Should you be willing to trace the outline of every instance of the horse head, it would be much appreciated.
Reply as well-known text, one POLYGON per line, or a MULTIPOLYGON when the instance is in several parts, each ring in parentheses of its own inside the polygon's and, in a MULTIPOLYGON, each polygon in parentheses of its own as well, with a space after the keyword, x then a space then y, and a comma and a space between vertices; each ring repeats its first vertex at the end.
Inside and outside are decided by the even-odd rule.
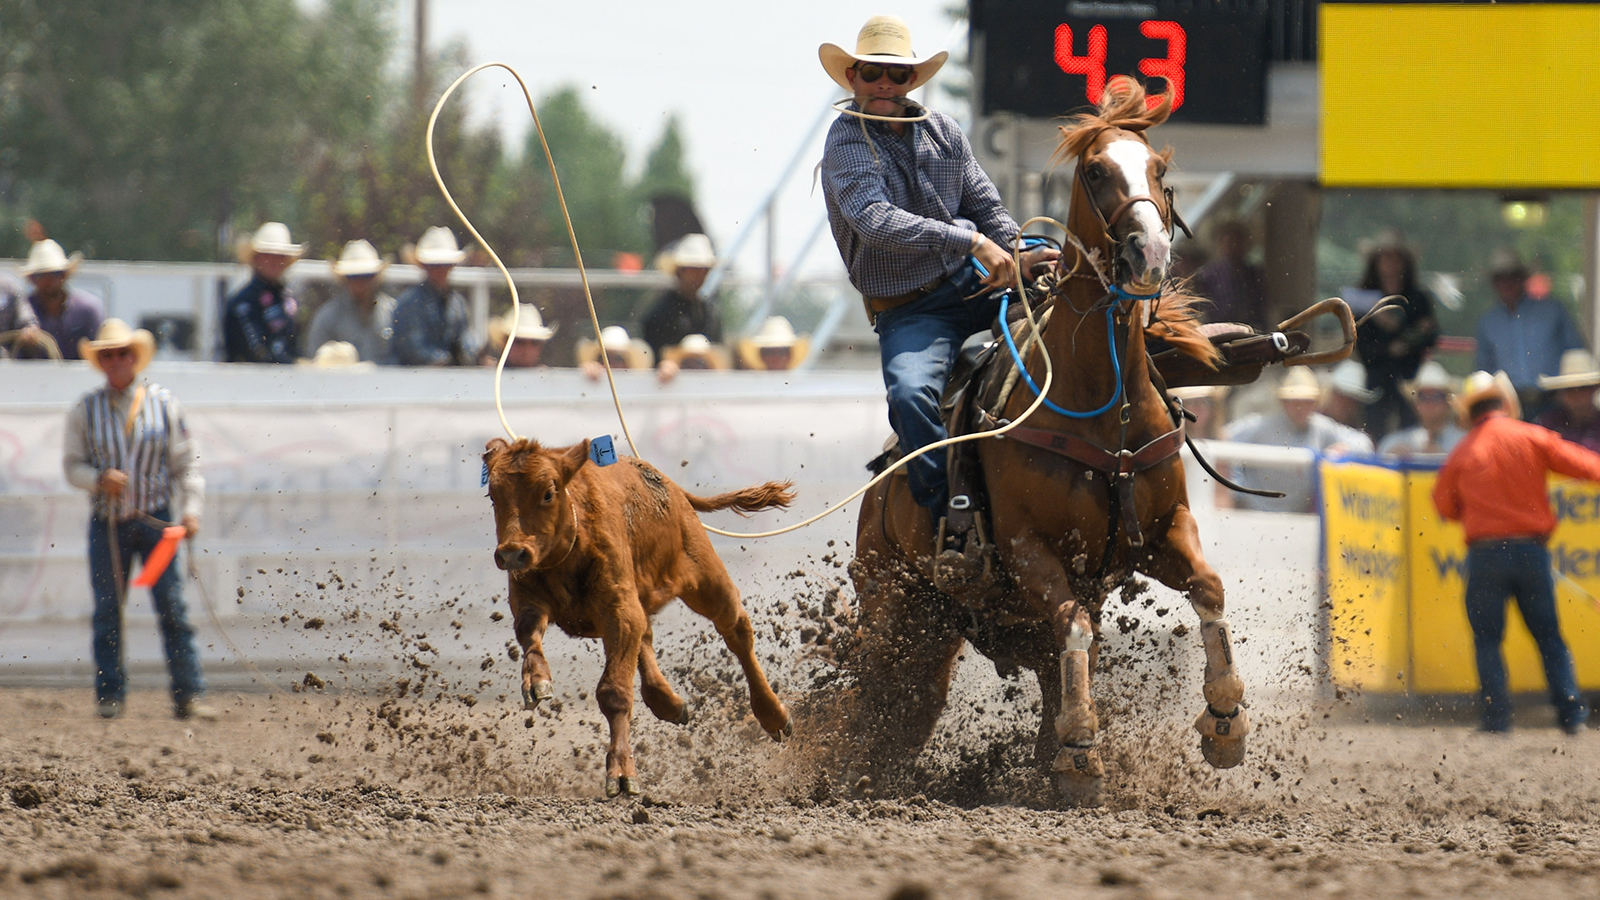
POLYGON ((1124 76, 1112 80, 1095 112, 1082 114, 1061 129, 1062 140, 1055 153, 1056 159, 1076 159, 1076 174, 1071 213, 1072 230, 1093 245, 1098 234, 1109 251, 1112 281, 1141 293, 1154 292, 1166 278, 1171 266, 1171 235, 1175 217, 1171 193, 1163 181, 1171 159, 1171 148, 1156 152, 1145 137, 1145 130, 1166 120, 1171 110, 1171 94, 1149 98, 1140 84, 1124 76))

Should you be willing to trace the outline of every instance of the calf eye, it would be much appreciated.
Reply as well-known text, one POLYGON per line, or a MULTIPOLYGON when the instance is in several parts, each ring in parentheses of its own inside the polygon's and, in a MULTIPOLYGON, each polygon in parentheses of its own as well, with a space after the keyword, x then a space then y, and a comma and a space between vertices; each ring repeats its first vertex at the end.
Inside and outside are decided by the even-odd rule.
POLYGON ((553 488, 548 488, 544 494, 542 503, 551 503, 555 497, 555 492, 553 488))

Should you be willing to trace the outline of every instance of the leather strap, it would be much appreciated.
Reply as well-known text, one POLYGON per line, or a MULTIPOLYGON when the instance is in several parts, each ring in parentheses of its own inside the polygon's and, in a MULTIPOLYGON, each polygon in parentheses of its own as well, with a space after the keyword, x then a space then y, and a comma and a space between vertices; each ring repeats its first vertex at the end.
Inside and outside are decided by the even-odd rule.
POLYGON ((1014 428, 1000 437, 1018 440, 1076 461, 1108 475, 1127 477, 1146 470, 1177 453, 1185 442, 1185 423, 1180 421, 1176 428, 1151 441, 1135 451, 1124 450, 1119 453, 1112 453, 1087 440, 1072 434, 1022 426, 1014 428))

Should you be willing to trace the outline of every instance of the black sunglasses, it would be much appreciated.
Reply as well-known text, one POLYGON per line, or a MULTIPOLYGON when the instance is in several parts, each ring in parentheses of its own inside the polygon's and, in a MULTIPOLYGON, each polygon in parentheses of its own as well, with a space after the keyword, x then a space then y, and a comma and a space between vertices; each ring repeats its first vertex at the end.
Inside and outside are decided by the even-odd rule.
POLYGON ((902 85, 908 83, 914 73, 914 68, 910 66, 890 65, 886 66, 874 63, 858 63, 854 68, 860 80, 866 83, 873 83, 886 75, 893 84, 902 85))

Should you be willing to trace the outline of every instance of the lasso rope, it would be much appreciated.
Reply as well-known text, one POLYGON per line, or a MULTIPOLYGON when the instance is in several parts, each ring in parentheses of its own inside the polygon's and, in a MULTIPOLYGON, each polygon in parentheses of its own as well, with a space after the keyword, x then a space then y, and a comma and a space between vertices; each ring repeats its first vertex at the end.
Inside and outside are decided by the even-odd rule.
MULTIPOLYGON (((553 159, 528 87, 517 71, 505 63, 493 62, 473 67, 454 81, 438 100, 430 116, 426 137, 426 151, 432 175, 448 204, 466 228, 491 257, 510 289, 512 304, 511 332, 514 336, 520 313, 519 293, 505 265, 454 200, 440 174, 435 155, 433 137, 436 121, 446 101, 463 82, 483 69, 502 68, 515 78, 523 93, 542 146, 578 268, 591 323, 598 340, 602 333, 578 242, 553 159)), ((801 522, 765 532, 742 533, 724 530, 701 522, 707 531, 727 537, 749 539, 772 537, 804 528, 843 508, 915 458, 957 443, 999 436, 1022 424, 1042 405, 1053 380, 1053 361, 1044 353, 1045 375, 1040 394, 1018 418, 998 428, 942 439, 906 455, 845 498, 801 522)), ((1036 334, 1039 329, 1023 288, 1020 261, 1022 231, 1035 222, 1059 223, 1046 217, 1036 217, 1025 223, 1011 247, 1015 270, 1015 285, 1030 326, 1036 334)), ((503 371, 514 337, 503 346, 495 371, 494 392, 496 410, 505 431, 512 440, 521 439, 508 422, 503 409, 501 387, 503 371)), ((635 458, 644 459, 629 431, 609 360, 601 354, 613 402, 623 433, 635 458)), ((914 122, 927 117, 888 118, 842 109, 849 115, 895 122, 914 122)))

